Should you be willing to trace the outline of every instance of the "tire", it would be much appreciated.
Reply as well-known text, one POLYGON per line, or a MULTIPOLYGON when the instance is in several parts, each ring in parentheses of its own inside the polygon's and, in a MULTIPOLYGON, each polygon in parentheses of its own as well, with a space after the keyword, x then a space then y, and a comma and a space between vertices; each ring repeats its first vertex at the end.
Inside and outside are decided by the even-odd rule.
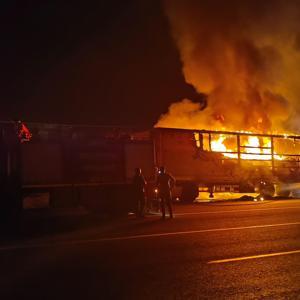
POLYGON ((198 185, 196 183, 192 182, 188 182, 183 185, 182 190, 181 200, 186 203, 191 203, 197 198, 199 193, 198 189, 198 185))

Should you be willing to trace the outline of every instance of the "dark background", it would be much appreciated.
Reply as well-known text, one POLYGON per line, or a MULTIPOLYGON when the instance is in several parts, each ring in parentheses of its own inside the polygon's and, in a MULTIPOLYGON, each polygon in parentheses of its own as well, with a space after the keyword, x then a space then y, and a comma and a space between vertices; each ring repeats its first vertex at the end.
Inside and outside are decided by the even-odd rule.
POLYGON ((193 97, 193 89, 185 83, 181 70, 180 58, 171 34, 168 22, 163 9, 163 4, 158 0, 141 1, 136 0, 116 1, 38 1, 7 1, 1 3, 1 51, 0 55, 1 71, 1 87, 0 92, 1 106, 0 119, 20 119, 28 121, 120 125, 152 126, 167 109, 170 103, 180 100, 184 97, 193 97))

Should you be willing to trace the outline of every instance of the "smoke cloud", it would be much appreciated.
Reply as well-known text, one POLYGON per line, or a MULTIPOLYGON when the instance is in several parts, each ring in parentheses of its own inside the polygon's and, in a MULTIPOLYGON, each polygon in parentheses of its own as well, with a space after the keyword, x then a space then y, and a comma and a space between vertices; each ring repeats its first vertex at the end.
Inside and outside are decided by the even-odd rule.
POLYGON ((265 132, 299 131, 300 117, 300 1, 294 0, 275 0, 269 1, 245 0, 241 1, 237 0, 220 1, 216 0, 165 0, 165 9, 170 25, 174 39, 179 50, 183 67, 183 72, 186 82, 193 85, 197 92, 207 94, 207 106, 203 111, 200 104, 187 99, 171 105, 167 114, 162 115, 156 126, 167 127, 195 128, 237 130, 247 130, 265 132))

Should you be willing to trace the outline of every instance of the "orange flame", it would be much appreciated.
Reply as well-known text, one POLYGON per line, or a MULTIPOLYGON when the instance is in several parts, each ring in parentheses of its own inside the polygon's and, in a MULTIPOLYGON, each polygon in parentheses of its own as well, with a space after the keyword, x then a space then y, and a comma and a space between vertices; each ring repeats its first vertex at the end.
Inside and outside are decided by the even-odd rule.
MULTIPOLYGON (((241 146, 242 150, 240 150, 240 159, 251 160, 272 160, 271 140, 269 138, 265 137, 260 140, 257 136, 249 136, 246 142, 241 146)), ((230 147, 226 146, 226 141, 227 137, 221 133, 219 136, 211 141, 211 150, 216 152, 220 152, 226 157, 237 159, 238 155, 237 151, 230 147)), ((194 133, 197 148, 200 148, 199 133, 194 133)), ((274 159, 279 160, 283 160, 285 156, 279 156, 274 151, 273 155, 274 159)))

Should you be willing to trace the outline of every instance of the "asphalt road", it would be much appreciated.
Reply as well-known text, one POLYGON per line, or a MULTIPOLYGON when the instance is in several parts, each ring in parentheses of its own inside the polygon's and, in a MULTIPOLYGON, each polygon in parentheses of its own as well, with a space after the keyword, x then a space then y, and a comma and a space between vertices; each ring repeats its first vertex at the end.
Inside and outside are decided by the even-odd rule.
MULTIPOLYGON (((67 218, 60 216, 61 230, 9 240, 0 242, 0 299, 300 299, 300 200, 283 200, 283 201, 255 202, 214 203, 175 206, 175 219, 161 220, 158 215, 150 215, 143 219, 136 219, 132 216, 113 221, 99 222, 93 217, 89 222, 81 223, 79 215, 76 226, 64 228, 67 218)), ((54 223, 46 225, 41 223, 40 226, 50 226, 54 223)))

